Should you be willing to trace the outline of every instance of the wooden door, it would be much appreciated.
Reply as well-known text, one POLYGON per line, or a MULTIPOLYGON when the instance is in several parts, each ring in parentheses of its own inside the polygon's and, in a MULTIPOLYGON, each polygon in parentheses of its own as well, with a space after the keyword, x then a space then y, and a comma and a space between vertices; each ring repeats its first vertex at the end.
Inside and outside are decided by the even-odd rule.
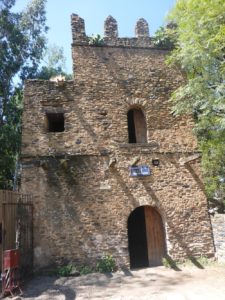
POLYGON ((166 252, 165 235, 164 228, 161 216, 160 215, 157 211, 157 210, 152 207, 148 206, 144 206, 145 215, 146 235, 148 254, 148 258, 149 266, 153 266, 162 265, 162 258, 165 256, 166 252))
POLYGON ((138 109, 134 109, 133 111, 133 115, 135 127, 136 144, 137 143, 145 143, 147 142, 147 138, 146 134, 147 132, 146 127, 146 123, 144 115, 142 111, 138 109))

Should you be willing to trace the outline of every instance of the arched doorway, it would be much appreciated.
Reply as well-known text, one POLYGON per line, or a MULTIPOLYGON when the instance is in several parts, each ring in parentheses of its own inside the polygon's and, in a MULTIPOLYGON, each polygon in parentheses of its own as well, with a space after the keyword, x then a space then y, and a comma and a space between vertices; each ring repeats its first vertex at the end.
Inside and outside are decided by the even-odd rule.
POLYGON ((164 228, 161 216, 158 211, 154 208, 150 206, 142 206, 135 209, 130 215, 128 219, 128 238, 130 261, 130 268, 137 268, 153 266, 162 265, 162 258, 165 256, 166 252, 165 235, 164 228))

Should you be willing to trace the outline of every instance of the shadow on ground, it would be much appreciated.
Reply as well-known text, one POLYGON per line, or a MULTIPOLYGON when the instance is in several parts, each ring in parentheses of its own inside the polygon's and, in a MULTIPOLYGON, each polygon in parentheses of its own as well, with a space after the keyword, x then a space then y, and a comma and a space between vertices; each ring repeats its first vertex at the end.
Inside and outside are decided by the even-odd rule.
POLYGON ((42 277, 34 278, 26 287, 23 299, 38 299, 42 300, 49 299, 72 300, 76 299, 76 295, 79 295, 80 299, 92 299, 93 296, 102 299, 115 296, 122 287, 125 287, 127 290, 132 291, 132 289, 155 288, 159 290, 169 291, 173 287, 189 279, 189 276, 172 270, 168 270, 162 267, 160 268, 148 268, 139 270, 131 271, 125 268, 120 272, 112 274, 102 274, 96 273, 78 277, 63 277, 59 278, 53 277, 42 277), (103 298, 100 297, 104 294, 103 298))
POLYGON ((33 279, 23 287, 24 294, 22 299, 27 300, 89 300, 119 300, 149 299, 156 300, 169 299, 206 300, 219 300, 224 299, 225 291, 224 281, 225 275, 225 268, 217 266, 201 269, 194 267, 182 267, 182 271, 176 271, 162 267, 158 267, 135 270, 124 269, 119 272, 111 274, 102 274, 96 273, 78 277, 56 277, 40 276, 33 279))
POLYGON ((38 276, 28 282, 25 286, 23 290, 23 294, 22 299, 40 299, 53 299, 57 300, 57 298, 65 300, 72 300, 76 299, 76 292, 74 288, 67 286, 63 286, 64 282, 61 284, 58 283, 59 278, 58 278, 54 276, 38 276))

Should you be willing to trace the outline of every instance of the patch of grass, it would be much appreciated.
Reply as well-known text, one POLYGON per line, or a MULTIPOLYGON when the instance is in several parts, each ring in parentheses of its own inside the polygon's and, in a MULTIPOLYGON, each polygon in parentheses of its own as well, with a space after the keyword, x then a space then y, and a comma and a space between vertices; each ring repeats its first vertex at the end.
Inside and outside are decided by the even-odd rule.
POLYGON ((171 268, 175 270, 181 270, 183 266, 184 267, 194 267, 194 266, 201 269, 204 269, 204 267, 212 266, 221 265, 221 264, 217 262, 214 258, 209 258, 205 256, 195 257, 190 257, 181 261, 175 261, 169 256, 164 256, 162 260, 163 265, 167 268, 171 268))
POLYGON ((171 268, 171 265, 169 261, 166 257, 163 257, 162 262, 164 267, 169 268, 171 268))
POLYGON ((169 255, 165 255, 167 256, 163 257, 162 262, 164 266, 164 267, 173 269, 177 271, 180 271, 179 267, 177 266, 177 262, 172 259, 169 255))
POLYGON ((218 264, 218 262, 213 258, 209 258, 205 256, 201 256, 199 257, 195 257, 197 258, 192 257, 184 260, 183 262, 178 262, 179 266, 184 266, 182 267, 189 266, 195 266, 199 268, 203 268, 207 266, 213 266, 218 264))
POLYGON ((202 257, 197 258, 197 260, 202 266, 206 266, 211 265, 216 262, 214 261, 213 261, 208 258, 204 256, 200 256, 202 257))

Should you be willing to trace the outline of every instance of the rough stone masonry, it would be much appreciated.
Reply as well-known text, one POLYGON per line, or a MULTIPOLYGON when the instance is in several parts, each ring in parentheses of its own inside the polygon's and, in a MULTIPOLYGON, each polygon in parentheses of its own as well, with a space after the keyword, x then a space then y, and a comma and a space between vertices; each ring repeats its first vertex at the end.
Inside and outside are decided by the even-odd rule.
POLYGON ((168 255, 173 260, 204 255, 210 257, 214 256, 214 248, 211 225, 199 167, 199 154, 197 150, 197 142, 192 132, 193 123, 190 117, 175 117, 171 112, 171 105, 168 101, 172 92, 182 84, 183 79, 179 71, 169 67, 164 63, 169 51, 154 47, 147 23, 143 18, 136 23, 134 38, 119 38, 116 20, 110 16, 105 21, 105 35, 101 44, 91 42, 86 35, 84 20, 74 13, 71 18, 72 22, 72 49, 74 81, 58 81, 28 80, 25 87, 22 144, 22 178, 21 191, 27 193, 33 192, 34 206, 34 249, 35 267, 39 268, 53 264, 73 262, 79 265, 93 265, 105 253, 111 253, 119 265, 134 266, 149 266, 162 263, 162 256, 168 255), (146 174, 141 173, 144 165, 146 174))

